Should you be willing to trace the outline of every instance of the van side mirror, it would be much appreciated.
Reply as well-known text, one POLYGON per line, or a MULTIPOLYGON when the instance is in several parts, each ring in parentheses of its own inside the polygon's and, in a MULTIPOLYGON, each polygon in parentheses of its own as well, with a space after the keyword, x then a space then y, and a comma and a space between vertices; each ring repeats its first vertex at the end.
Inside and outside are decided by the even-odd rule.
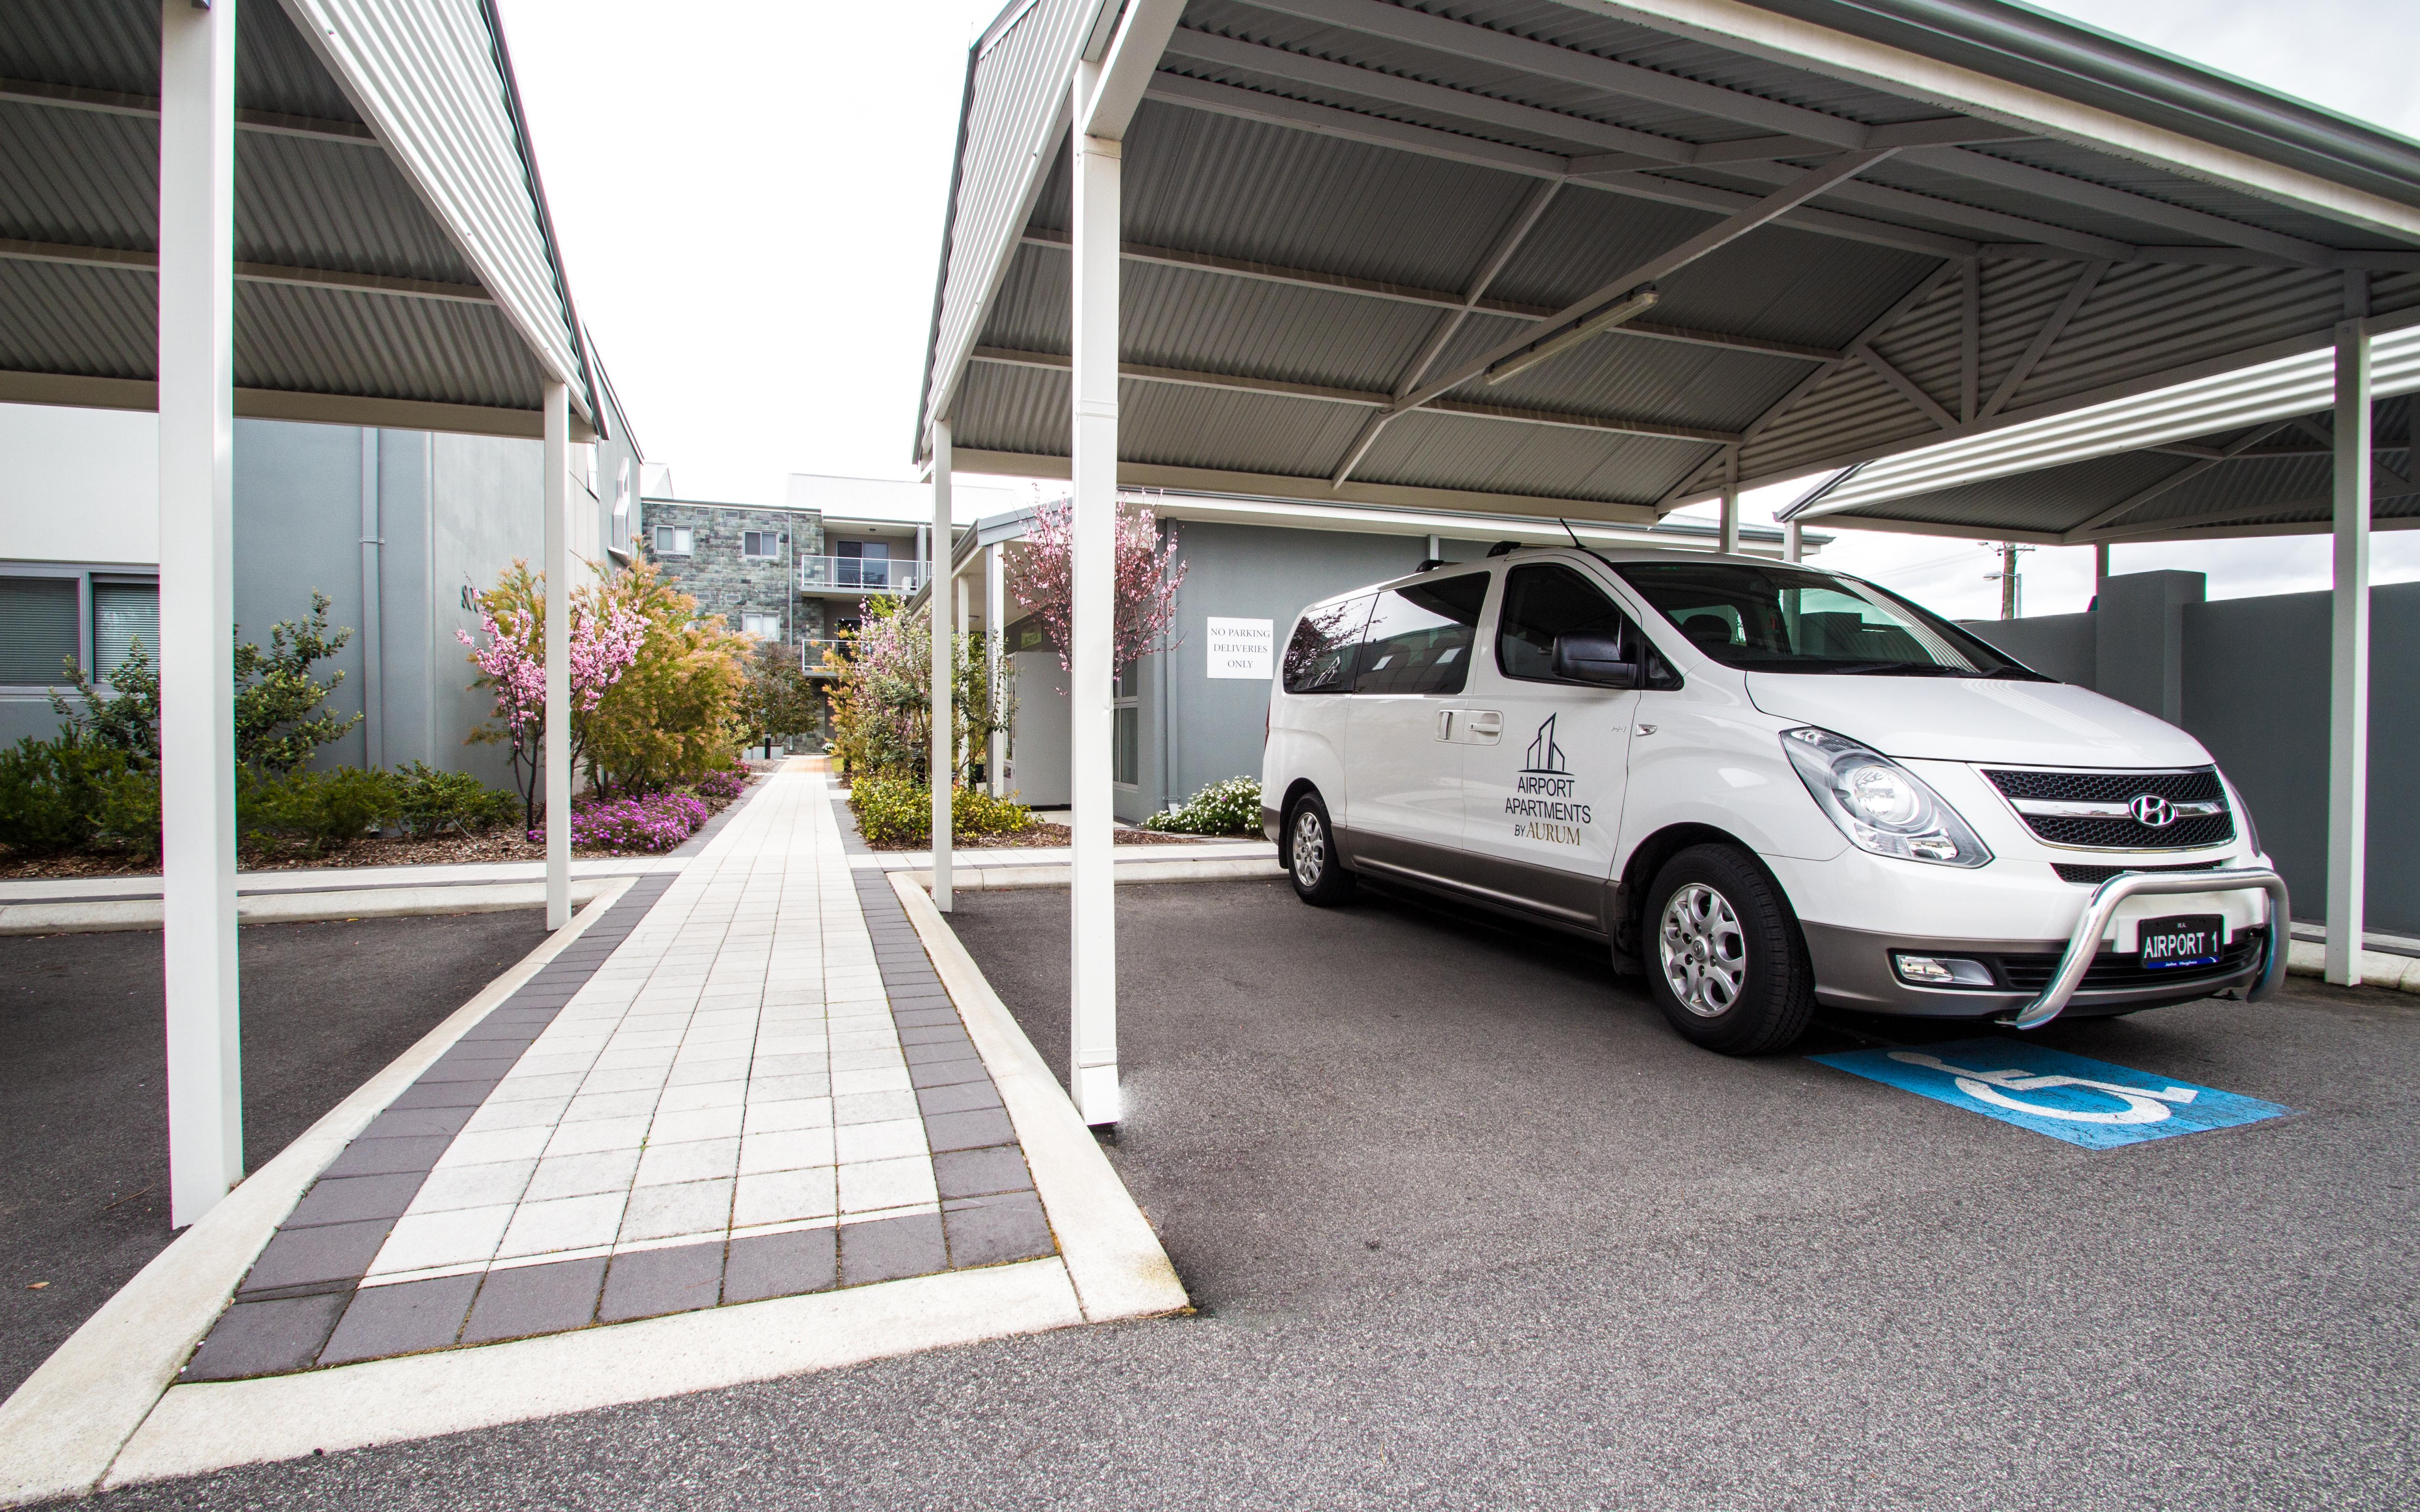
POLYGON ((1556 637, 1551 662, 1553 674, 1559 679, 1615 689, 1631 689, 1639 686, 1637 662, 1621 637, 1590 632, 1572 632, 1556 637))

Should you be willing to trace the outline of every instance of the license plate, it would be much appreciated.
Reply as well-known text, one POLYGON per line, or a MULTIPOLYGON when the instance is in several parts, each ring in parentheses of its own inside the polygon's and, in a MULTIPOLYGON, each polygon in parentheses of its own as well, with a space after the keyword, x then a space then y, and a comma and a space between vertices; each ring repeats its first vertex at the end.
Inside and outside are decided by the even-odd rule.
POLYGON ((2220 958, 2226 925, 2222 916, 2198 915, 2143 919, 2136 928, 2140 962, 2145 968, 2165 968, 2215 964, 2220 958))

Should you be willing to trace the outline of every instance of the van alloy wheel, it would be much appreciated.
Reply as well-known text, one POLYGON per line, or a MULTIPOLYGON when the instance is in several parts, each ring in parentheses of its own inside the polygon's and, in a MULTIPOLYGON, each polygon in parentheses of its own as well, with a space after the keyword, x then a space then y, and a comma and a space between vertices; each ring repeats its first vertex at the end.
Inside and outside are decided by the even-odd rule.
POLYGON ((1701 883, 1689 883, 1673 891, 1664 909, 1658 931, 1658 953, 1668 985, 1682 1007, 1694 1015, 1711 1019, 1727 1011, 1739 1000, 1747 974, 1747 943, 1733 907, 1722 894, 1701 883))
POLYGON ((1291 862, 1296 883, 1306 892, 1317 890, 1326 870, 1326 836, 1319 812, 1308 804, 1297 810, 1292 839, 1291 862))

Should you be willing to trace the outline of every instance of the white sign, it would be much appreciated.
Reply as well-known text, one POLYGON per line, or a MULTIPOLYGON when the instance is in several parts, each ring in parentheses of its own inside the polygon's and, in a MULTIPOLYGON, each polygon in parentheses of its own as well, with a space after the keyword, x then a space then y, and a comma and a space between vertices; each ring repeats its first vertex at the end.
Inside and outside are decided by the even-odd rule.
POLYGON ((1213 679, 1268 679, 1272 677, 1274 627, 1271 619, 1209 617, 1207 623, 1207 676, 1213 679))

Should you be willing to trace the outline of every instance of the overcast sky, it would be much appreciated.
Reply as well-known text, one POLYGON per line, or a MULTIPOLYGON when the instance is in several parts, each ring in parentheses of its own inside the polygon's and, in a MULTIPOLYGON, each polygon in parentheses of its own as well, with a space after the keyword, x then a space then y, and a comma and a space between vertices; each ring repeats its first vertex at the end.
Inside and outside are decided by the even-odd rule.
MULTIPOLYGON (((501 0, 574 292, 651 461, 668 464, 684 497, 778 501, 789 471, 906 478, 968 42, 1000 0, 895 0, 877 6, 757 0, 671 7, 636 0, 501 0)), ((2381 0, 2066 0, 2047 8, 2407 134, 2420 137, 2420 2, 2381 0)), ((1845 532, 1823 560, 1884 580, 1947 612, 1995 613, 1994 558, 1984 547, 1938 538, 1845 532)), ((2170 564, 2208 571, 2213 597, 2320 588, 2330 581, 2322 536, 2118 548, 2118 571, 2170 564)), ((2027 613, 2081 609, 2089 592, 2089 548, 2034 551, 2022 562, 2027 613)), ((2381 579, 2420 579, 2420 531, 2378 536, 2381 579)), ((1748 495, 1748 518, 1765 517, 1798 488, 1748 495)))

